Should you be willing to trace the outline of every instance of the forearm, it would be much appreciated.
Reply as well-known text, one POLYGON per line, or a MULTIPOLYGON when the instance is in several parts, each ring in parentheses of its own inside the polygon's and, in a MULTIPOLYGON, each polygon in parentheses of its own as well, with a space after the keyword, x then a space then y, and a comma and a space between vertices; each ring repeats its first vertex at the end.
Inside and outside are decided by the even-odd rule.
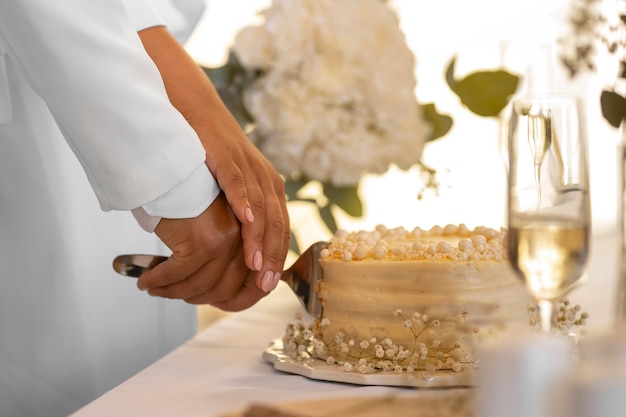
POLYGON ((140 37, 147 51, 160 71, 170 100, 195 130, 206 151, 206 163, 224 193, 237 218, 242 224, 242 234, 246 263, 249 268, 258 272, 256 279, 257 286, 268 293, 275 287, 280 277, 287 251, 289 238, 289 221, 286 206, 283 181, 271 164, 250 141, 223 103, 208 77, 186 52, 171 36, 164 27, 155 27, 140 31, 140 37))
POLYGON ((151 27, 139 32, 140 38, 148 54, 156 64, 165 85, 169 99, 196 131, 202 141, 205 136, 217 136, 240 130, 239 125, 223 103, 211 82, 202 70, 168 31, 166 27, 151 27))

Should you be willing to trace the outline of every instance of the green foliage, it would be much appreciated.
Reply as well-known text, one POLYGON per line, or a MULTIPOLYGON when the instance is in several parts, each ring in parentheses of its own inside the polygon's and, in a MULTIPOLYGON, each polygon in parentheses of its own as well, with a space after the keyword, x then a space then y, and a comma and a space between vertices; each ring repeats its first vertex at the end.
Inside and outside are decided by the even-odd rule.
MULTIPOLYGON (((363 216, 363 204, 358 193, 358 185, 341 187, 335 186, 329 183, 322 184, 322 195, 317 198, 310 198, 301 190, 312 181, 305 179, 287 179, 285 182, 285 190, 288 202, 303 202, 314 206, 320 218, 331 234, 334 234, 338 228, 337 222, 333 213, 333 208, 336 207, 342 210, 349 215, 357 218, 363 216)), ((292 237, 289 249, 299 255, 301 253, 300 248, 295 237, 292 232, 292 237)))
MULTIPOLYGON (((455 80, 454 75, 455 58, 453 59, 446 72, 446 78, 451 89, 469 110, 481 116, 497 116, 505 106, 517 87, 519 78, 502 70, 480 72, 472 74, 461 80, 455 80)), ((310 183, 309 179, 288 179, 284 182, 287 202, 302 202, 314 206, 320 218, 331 234, 336 233, 338 226, 333 212, 334 208, 338 208, 350 216, 359 218, 363 215, 363 204, 360 198, 358 185, 341 187, 326 183, 322 184, 322 194, 316 198, 307 197, 301 190, 310 183)), ((255 69, 247 69, 240 63, 235 54, 231 52, 226 63, 218 68, 202 68, 214 85, 222 100, 243 128, 255 122, 246 109, 244 101, 244 92, 263 73, 255 69)), ((453 120, 451 116, 439 113, 434 103, 421 104, 422 116, 433 127, 427 142, 433 141, 447 135, 453 125, 453 120)), ((426 188, 434 188, 438 187, 435 177, 436 171, 420 161, 419 166, 427 173, 429 180, 426 188)), ((292 230, 290 245, 290 250, 299 255, 302 251, 292 230)))
POLYGON ((227 107, 242 127, 247 125, 253 123, 253 119, 246 109, 243 99, 243 91, 252 84, 261 73, 259 71, 247 69, 243 67, 233 52, 230 52, 227 61, 223 66, 214 68, 205 67, 201 67, 205 73, 211 80, 222 100, 227 107))
POLYGON ((568 72, 571 78, 575 78, 578 74, 589 71, 593 72, 598 69, 595 60, 601 46, 609 55, 617 58, 619 65, 615 82, 601 91, 600 96, 600 103, 602 115, 611 126, 618 128, 626 119, 626 98, 622 88, 626 80, 626 0, 617 0, 618 7, 610 11, 617 10, 618 16, 618 21, 607 15, 601 0, 584 0, 573 3, 569 18, 570 33, 560 38, 560 43, 564 48, 559 57, 561 63, 568 72))
POLYGON ((433 129, 427 141, 428 142, 438 139, 446 135, 450 130, 453 124, 453 119, 448 115, 438 113, 434 103, 429 103, 421 106, 422 110, 422 115, 425 120, 430 123, 433 129))
POLYGON ((457 80, 454 75, 456 61, 456 57, 453 57, 446 70, 445 76, 449 87, 459 98, 462 103, 472 112, 480 116, 487 117, 497 117, 506 106, 517 89, 520 77, 501 69, 498 70, 474 72, 461 79, 457 80))
POLYGON ((626 120, 626 98, 615 92, 609 90, 605 90, 601 92, 600 100, 602 112, 605 119, 614 127, 619 127, 623 120, 626 120))
POLYGON ((301 253, 301 249, 298 243, 298 241, 292 229, 290 234, 289 251, 293 251, 296 255, 300 255, 301 253))
POLYGON ((325 184, 323 184, 323 193, 331 203, 337 206, 349 215, 353 217, 361 217, 363 214, 363 206, 358 194, 358 185, 338 187, 328 183, 325 184))

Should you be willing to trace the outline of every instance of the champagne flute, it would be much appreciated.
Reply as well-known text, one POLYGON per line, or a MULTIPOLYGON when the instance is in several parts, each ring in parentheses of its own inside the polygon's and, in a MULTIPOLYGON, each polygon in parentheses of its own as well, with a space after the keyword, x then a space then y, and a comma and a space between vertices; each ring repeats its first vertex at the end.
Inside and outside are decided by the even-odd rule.
POLYGON ((508 252, 511 265, 536 300, 539 307, 541 331, 553 332, 558 301, 582 281, 588 257, 590 241, 590 208, 586 148, 586 138, 580 103, 576 98, 567 96, 530 96, 512 101, 508 141, 509 168, 508 173, 508 252))

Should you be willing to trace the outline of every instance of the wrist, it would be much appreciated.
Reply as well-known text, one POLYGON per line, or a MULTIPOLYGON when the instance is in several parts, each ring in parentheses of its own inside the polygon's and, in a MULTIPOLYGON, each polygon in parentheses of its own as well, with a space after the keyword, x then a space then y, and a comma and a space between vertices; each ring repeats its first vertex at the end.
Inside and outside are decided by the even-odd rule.
POLYGON ((152 233, 163 218, 179 219, 188 218, 195 218, 207 209, 219 195, 220 190, 215 180, 210 173, 205 163, 202 163, 189 177, 156 199, 140 207, 131 210, 132 214, 143 229, 152 233))

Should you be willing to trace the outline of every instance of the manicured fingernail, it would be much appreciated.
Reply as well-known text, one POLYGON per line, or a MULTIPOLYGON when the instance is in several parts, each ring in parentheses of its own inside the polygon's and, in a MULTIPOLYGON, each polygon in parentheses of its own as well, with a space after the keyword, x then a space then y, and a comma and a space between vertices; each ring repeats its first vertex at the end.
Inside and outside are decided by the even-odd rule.
POLYGON ((268 293, 274 289, 276 285, 273 285, 274 278, 274 274, 270 271, 268 271, 263 278, 261 288, 264 292, 268 293))
POLYGON ((262 267, 263 260, 261 251, 256 251, 253 258, 253 266, 256 271, 260 271, 262 267))
POLYGON ((281 273, 280 272, 276 272, 278 273, 274 274, 272 286, 272 290, 276 288, 281 277, 281 273))
POLYGON ((255 219, 254 215, 250 207, 246 207, 245 212, 245 216, 247 220, 251 223, 252 223, 256 220, 255 219))

